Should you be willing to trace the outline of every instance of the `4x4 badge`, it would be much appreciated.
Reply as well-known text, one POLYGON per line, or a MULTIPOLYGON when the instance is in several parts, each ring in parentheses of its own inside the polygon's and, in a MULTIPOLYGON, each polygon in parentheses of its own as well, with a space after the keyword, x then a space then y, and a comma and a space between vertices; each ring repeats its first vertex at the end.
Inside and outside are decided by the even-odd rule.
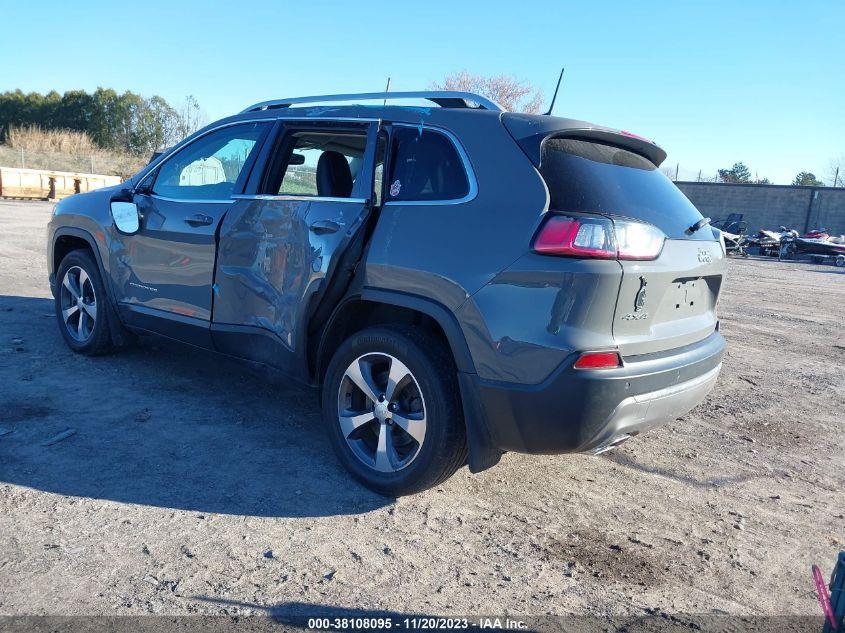
POLYGON ((640 279, 640 286, 638 291, 635 297, 634 308, 634 312, 640 312, 643 308, 645 303, 646 295, 646 290, 647 282, 645 278, 641 276, 640 279))

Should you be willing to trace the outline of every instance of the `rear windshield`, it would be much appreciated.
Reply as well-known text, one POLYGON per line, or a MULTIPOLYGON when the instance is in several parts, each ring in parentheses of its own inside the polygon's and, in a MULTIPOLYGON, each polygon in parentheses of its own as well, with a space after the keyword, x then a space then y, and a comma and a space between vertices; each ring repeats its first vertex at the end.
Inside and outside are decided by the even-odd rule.
POLYGON ((565 212, 596 212, 643 220, 660 228, 669 238, 686 238, 708 240, 718 239, 710 227, 704 227, 691 235, 686 232, 688 228, 702 218, 697 209, 669 179, 647 159, 630 151, 606 144, 576 139, 553 138, 545 141, 542 146, 540 170, 550 192, 550 209, 565 212))

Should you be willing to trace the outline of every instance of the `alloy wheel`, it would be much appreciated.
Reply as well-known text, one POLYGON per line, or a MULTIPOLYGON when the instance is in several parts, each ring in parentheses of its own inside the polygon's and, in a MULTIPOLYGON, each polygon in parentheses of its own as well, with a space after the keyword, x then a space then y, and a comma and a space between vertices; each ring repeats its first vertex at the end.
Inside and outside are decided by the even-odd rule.
POLYGON ((385 353, 372 353, 358 357, 346 368, 338 392, 337 416, 341 431, 354 455, 364 464, 379 472, 389 473, 404 469, 418 456, 425 439, 427 426, 425 402, 417 380, 405 364, 393 356, 385 353))
POLYGON ((60 302, 61 314, 65 327, 72 338, 79 343, 84 343, 90 338, 93 332, 97 317, 97 302, 93 284, 88 274, 79 266, 72 266, 66 271, 62 281, 60 291, 61 295, 60 302))

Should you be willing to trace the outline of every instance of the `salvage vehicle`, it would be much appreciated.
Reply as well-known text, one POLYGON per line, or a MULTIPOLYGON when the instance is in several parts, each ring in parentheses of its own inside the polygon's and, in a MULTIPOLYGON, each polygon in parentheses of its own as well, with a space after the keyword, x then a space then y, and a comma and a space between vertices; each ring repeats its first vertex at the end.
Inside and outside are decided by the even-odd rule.
POLYGON ((782 239, 779 260, 789 260, 803 258, 809 259, 817 263, 831 262, 838 267, 845 267, 845 235, 839 236, 831 236, 826 233, 815 231, 798 237, 796 231, 787 235, 782 239), (814 234, 818 237, 810 237, 814 234))
POLYGON ((83 354, 100 354, 128 344, 136 334, 151 334, 235 357, 319 389, 325 429, 340 462, 361 482, 384 495, 408 494, 438 485, 466 463, 474 473, 495 465, 504 451, 541 454, 604 451, 662 421, 677 418, 701 402, 717 380, 725 345, 715 311, 726 265, 724 243, 697 210, 659 169, 665 150, 637 135, 566 118, 505 112, 495 103, 477 94, 439 91, 304 97, 263 102, 206 127, 164 153, 122 185, 65 199, 57 205, 48 230, 48 263, 59 329, 70 349, 83 354), (425 101, 429 106, 383 104, 385 99, 425 101))
POLYGON ((781 225, 779 230, 760 229, 756 240, 755 241, 761 256, 778 256, 784 239, 790 239, 799 233, 793 229, 789 229, 781 225))

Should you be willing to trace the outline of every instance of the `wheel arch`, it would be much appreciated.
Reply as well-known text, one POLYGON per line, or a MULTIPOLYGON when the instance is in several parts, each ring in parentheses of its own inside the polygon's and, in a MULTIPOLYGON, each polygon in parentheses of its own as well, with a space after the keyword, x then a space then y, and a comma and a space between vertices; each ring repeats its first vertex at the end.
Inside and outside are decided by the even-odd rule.
POLYGON ((84 229, 73 227, 60 227, 55 231, 50 242, 50 253, 48 253, 50 269, 51 286, 55 286, 55 278, 62 261, 66 255, 74 250, 85 249, 91 251, 97 265, 109 302, 115 307, 110 280, 105 268, 94 238, 89 232, 84 229))
POLYGON ((409 323, 426 327, 442 340, 449 350, 459 372, 475 373, 475 369, 465 338, 455 318, 445 306, 426 298, 399 292, 365 288, 360 293, 349 296, 338 304, 328 321, 311 355, 310 368, 316 383, 321 383, 333 349, 343 340, 353 333, 370 326, 394 323, 409 323))
POLYGON ((471 472, 479 472, 491 467, 498 462, 502 452, 493 445, 487 424, 487 418, 477 392, 475 367, 464 335, 454 315, 444 306, 435 301, 414 295, 399 292, 374 289, 364 289, 358 294, 349 296, 336 307, 327 323, 313 356, 314 383, 322 384, 332 351, 347 337, 356 331, 372 325, 384 325, 391 322, 382 317, 401 315, 405 318, 416 318, 418 323, 436 327, 434 332, 443 342, 451 353, 457 370, 457 379, 468 443, 468 464, 471 472))
MULTIPOLYGON (((81 229, 67 227, 58 229, 54 235, 52 242, 52 248, 50 264, 52 273, 57 273, 60 265, 65 256, 72 251, 84 249, 90 250, 95 256, 97 255, 93 237, 85 231, 81 229)), ((97 258, 99 267, 100 265, 99 258, 97 258)))
POLYGON ((62 261, 69 253, 75 250, 87 250, 91 252, 98 270, 106 296, 106 307, 111 315, 108 321, 112 341, 114 345, 119 347, 128 344, 131 339, 124 329, 119 315, 110 277, 105 267, 96 241, 92 235, 84 229, 75 227, 59 227, 53 234, 49 241, 48 261, 51 290, 55 299, 59 281, 56 277, 62 261))

